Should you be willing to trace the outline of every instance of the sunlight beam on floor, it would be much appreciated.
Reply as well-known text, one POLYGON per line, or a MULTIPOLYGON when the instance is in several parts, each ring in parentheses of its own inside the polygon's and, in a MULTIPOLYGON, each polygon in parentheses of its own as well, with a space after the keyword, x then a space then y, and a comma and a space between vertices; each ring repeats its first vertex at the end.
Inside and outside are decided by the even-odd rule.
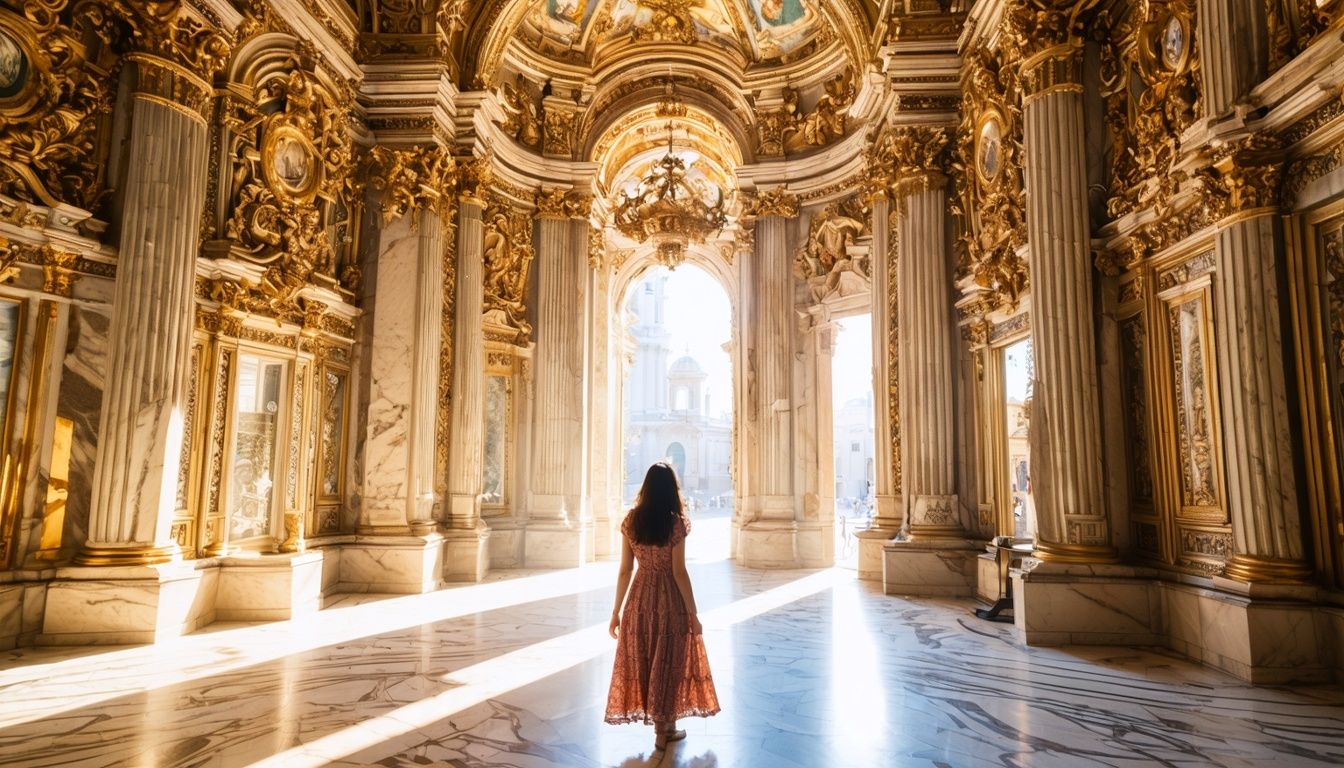
POLYGON ((422 625, 612 587, 614 580, 615 563, 600 563, 584 567, 446 589, 432 593, 381 598, 373 602, 330 608, 292 620, 205 632, 146 645, 49 662, 32 664, 0 671, 0 691, 27 684, 22 711, 0 711, 0 730, 126 695, 151 691, 176 684, 230 672, 321 648, 422 625))
MULTIPOLYGON (((425 728, 456 713, 593 659, 611 651, 615 644, 607 636, 605 623, 537 643, 448 674, 444 679, 460 686, 366 720, 252 764, 252 768, 317 768, 419 729, 425 728)), ((706 612, 701 617, 707 631, 719 631, 830 588, 836 583, 838 572, 833 569, 813 574, 706 612)))

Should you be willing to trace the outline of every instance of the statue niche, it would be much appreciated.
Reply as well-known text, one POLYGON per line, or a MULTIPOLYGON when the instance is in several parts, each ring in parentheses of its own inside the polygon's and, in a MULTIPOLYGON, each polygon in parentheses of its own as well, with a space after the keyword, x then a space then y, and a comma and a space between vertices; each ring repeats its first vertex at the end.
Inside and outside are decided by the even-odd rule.
POLYGON ((505 120, 495 122, 500 129, 520 144, 531 149, 539 149, 542 141, 541 118, 537 102, 527 81, 519 74, 513 83, 505 82, 501 84, 499 91, 499 103, 505 115, 505 120))
POLYGON ((784 92, 784 107, 783 150, 790 154, 827 145, 844 137, 847 129, 847 113, 856 96, 851 68, 844 70, 823 84, 824 91, 810 112, 803 114, 800 107, 798 90, 788 87, 784 92))
POLYGON ((859 197, 852 197, 846 200, 832 203, 811 218, 807 243, 795 254, 794 271, 796 276, 807 283, 811 297, 817 302, 830 298, 849 296, 869 290, 871 279, 871 257, 864 249, 856 246, 856 240, 868 233, 868 216, 859 197))

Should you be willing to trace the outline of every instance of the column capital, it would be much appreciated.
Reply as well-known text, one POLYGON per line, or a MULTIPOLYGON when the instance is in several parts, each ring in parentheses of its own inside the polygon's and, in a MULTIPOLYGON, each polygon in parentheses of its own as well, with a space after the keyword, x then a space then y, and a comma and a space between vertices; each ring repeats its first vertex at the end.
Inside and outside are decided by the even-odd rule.
POLYGON ((744 206, 744 216, 755 219, 775 216, 792 218, 798 216, 799 210, 799 202, 796 195, 787 191, 782 186, 768 190, 743 194, 744 206))
POLYGON ((471 156, 456 158, 456 187, 460 200, 484 207, 488 189, 494 177, 490 156, 471 156))
POLYGON ((1217 152, 1211 165, 1200 173, 1214 199, 1215 218, 1225 220, 1265 209, 1267 214, 1277 210, 1280 198, 1280 185, 1284 165, 1280 139, 1258 134, 1226 146, 1217 152))
POLYGON ((442 146, 432 145, 401 148, 373 147, 365 170, 370 186, 384 193, 380 207, 384 223, 389 223, 416 209, 432 210, 443 215, 452 203, 456 162, 442 146))
POLYGON ((99 36, 110 42, 122 30, 128 30, 123 39, 133 51, 126 58, 136 64, 134 90, 143 96, 154 97, 188 109, 203 119, 207 118, 212 95, 211 80, 227 61, 232 49, 232 41, 224 33, 197 17, 188 14, 181 0, 147 4, 125 0, 98 0, 96 4, 102 12, 101 22, 92 25, 99 36))
POLYGON ((945 184, 950 158, 949 148, 951 143, 952 128, 943 126, 909 126, 896 129, 888 134, 878 157, 881 166, 887 170, 891 187, 897 198, 945 184))
POLYGON ((554 188, 542 188, 535 196, 538 218, 555 220, 570 219, 586 220, 589 216, 593 200, 592 196, 564 188, 556 187, 554 188))
POLYGON ((1082 92, 1081 54, 1083 25, 1082 16, 1098 4, 1098 0, 1013 0, 1005 12, 1003 26, 1007 45, 1020 59, 1020 71, 1023 94, 1027 98, 1052 92, 1082 92))

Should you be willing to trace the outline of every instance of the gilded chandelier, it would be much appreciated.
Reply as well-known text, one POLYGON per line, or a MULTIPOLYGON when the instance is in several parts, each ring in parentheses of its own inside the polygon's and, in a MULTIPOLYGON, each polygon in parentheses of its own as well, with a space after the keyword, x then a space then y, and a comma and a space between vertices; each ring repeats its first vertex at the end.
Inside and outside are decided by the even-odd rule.
POLYGON ((670 267, 679 264, 689 243, 702 243, 726 224, 725 195, 722 189, 715 188, 716 198, 712 205, 707 202, 704 186, 688 180, 686 164, 673 150, 671 126, 669 122, 667 152, 640 182, 633 193, 627 191, 620 195, 614 207, 614 224, 621 233, 639 242, 652 242, 656 247, 659 260, 670 267))

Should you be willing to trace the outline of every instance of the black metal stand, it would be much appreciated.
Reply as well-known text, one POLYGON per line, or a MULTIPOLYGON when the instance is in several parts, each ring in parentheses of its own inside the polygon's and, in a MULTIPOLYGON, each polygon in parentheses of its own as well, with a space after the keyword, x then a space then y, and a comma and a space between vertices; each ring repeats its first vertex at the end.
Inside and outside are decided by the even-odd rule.
POLYGON ((1012 623, 1014 619, 1012 612, 1014 605, 1011 580, 1009 574, 1013 553, 1011 539, 1003 540, 996 539, 996 560, 998 565, 1000 589, 998 598, 989 609, 979 608, 975 610, 975 615, 979 618, 987 620, 1008 623, 1012 623), (1008 611, 1010 615, 1002 615, 1004 611, 1008 611))

